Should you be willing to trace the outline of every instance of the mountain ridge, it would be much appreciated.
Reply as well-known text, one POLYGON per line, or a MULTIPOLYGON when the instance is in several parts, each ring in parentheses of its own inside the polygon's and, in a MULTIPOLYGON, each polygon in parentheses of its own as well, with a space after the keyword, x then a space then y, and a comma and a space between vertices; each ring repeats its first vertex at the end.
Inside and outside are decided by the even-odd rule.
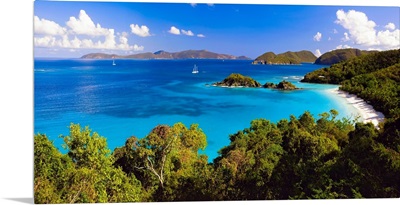
POLYGON ((162 50, 160 50, 153 53, 149 52, 127 55, 106 54, 104 53, 91 53, 81 56, 81 59, 109 59, 113 58, 118 59, 222 59, 243 60, 251 60, 251 58, 244 56, 236 56, 227 54, 223 54, 212 52, 205 50, 187 50, 176 52, 169 52, 162 50))
POLYGON ((322 65, 330 65, 341 62, 342 61, 348 60, 352 58, 371 53, 377 52, 379 51, 370 51, 362 50, 354 48, 349 48, 345 49, 338 49, 327 52, 322 55, 315 60, 315 64, 322 65))
POLYGON ((252 63, 253 64, 299 64, 303 62, 314 62, 317 58, 312 52, 305 50, 300 50, 302 51, 297 51, 295 52, 289 51, 282 53, 278 54, 274 54, 276 53, 270 51, 263 54, 257 57, 252 63))

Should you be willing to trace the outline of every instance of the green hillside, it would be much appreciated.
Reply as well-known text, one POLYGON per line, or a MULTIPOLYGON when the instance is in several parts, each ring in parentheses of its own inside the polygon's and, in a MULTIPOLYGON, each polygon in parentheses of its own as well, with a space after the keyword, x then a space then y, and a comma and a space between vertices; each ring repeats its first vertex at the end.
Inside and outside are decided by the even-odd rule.
POLYGON ((299 64, 303 62, 314 62, 316 59, 316 57, 312 52, 303 50, 304 51, 292 52, 290 51, 276 55, 275 53, 271 52, 267 52, 263 54, 256 58, 253 62, 253 64, 299 64))
POLYGON ((330 65, 341 62, 342 61, 348 60, 352 58, 366 54, 377 52, 378 51, 362 51, 358 49, 350 48, 348 49, 339 49, 328 52, 325 53, 315 60, 315 64, 326 65, 330 65))
POLYGON ((355 76, 372 72, 391 66, 400 62, 400 50, 392 50, 388 51, 376 52, 352 58, 346 61, 331 65, 329 68, 323 68, 309 73, 305 75, 304 79, 301 80, 301 82, 321 83, 338 84, 345 80, 350 79, 355 76))

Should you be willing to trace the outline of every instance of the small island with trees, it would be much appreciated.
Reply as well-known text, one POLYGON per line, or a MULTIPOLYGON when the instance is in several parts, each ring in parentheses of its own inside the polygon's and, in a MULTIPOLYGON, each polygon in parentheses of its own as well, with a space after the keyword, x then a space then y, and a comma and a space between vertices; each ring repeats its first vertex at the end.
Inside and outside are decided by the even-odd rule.
POLYGON ((213 86, 228 87, 261 87, 261 84, 255 80, 250 77, 246 76, 244 76, 241 74, 235 73, 233 73, 223 80, 224 81, 213 83, 213 86))
POLYGON ((290 82, 284 80, 276 84, 269 82, 268 82, 263 85, 250 77, 246 76, 244 76, 241 74, 236 73, 232 73, 226 78, 222 81, 211 84, 214 86, 225 87, 233 87, 262 88, 268 88, 282 90, 297 90, 301 88, 298 88, 290 82))

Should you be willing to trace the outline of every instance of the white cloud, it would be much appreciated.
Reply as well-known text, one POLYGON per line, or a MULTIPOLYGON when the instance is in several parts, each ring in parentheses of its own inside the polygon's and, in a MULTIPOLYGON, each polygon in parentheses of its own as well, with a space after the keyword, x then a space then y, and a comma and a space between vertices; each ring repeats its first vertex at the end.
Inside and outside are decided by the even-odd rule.
MULTIPOLYGON (((197 3, 191 3, 189 4, 193 7, 196 7, 197 5, 197 3)), ((212 3, 205 3, 209 6, 212 7, 215 5, 212 3)))
POLYGON ((110 31, 108 29, 102 28, 100 24, 95 25, 94 23, 84 10, 80 10, 79 17, 77 20, 75 17, 70 17, 69 21, 66 23, 67 25, 71 30, 70 30, 73 34, 77 34, 93 36, 101 36, 108 35, 110 31))
MULTIPOLYGON (((188 30, 180 29, 174 26, 171 26, 169 30, 167 31, 170 33, 176 35, 182 35, 180 34, 190 36, 195 36, 195 33, 194 33, 190 30, 188 30)), ((196 36, 202 38, 206 37, 202 34, 197 34, 196 36)))
POLYGON ((35 16, 34 17, 34 32, 35 34, 54 35, 65 35, 66 33, 66 29, 62 27, 58 24, 53 21, 51 21, 44 19, 40 19, 39 17, 35 16))
POLYGON ((377 31, 375 28, 377 24, 373 21, 368 19, 367 14, 353 10, 346 12, 342 10, 339 10, 336 12, 337 20, 334 22, 340 25, 344 28, 348 30, 349 36, 349 40, 351 40, 357 45, 368 47, 373 47, 376 49, 391 49, 400 47, 400 30, 398 29, 394 30, 393 25, 389 24, 385 26, 393 31, 385 30, 387 31, 377 31))
POLYGON ((194 36, 194 33, 193 32, 189 30, 187 31, 182 29, 182 31, 181 29, 182 34, 190 36, 194 36))
POLYGON ((320 41, 322 37, 322 34, 320 32, 316 32, 318 33, 313 37, 314 41, 320 41))
POLYGON ((126 44, 128 43, 128 39, 127 38, 128 34, 125 32, 124 32, 120 35, 119 39, 120 43, 125 45, 126 44))
POLYGON ((135 24, 131 24, 130 27, 131 28, 131 32, 137 35, 143 37, 147 37, 152 35, 149 32, 150 29, 147 26, 143 25, 139 27, 139 25, 135 24))
POLYGON ((319 49, 316 49, 314 53, 314 54, 316 57, 320 57, 322 55, 319 49))
POLYGON ((333 29, 333 33, 336 34, 339 32, 335 29, 333 29))
POLYGON ((36 47, 55 48, 63 48, 72 50, 81 49, 95 49, 118 50, 125 50, 127 51, 132 50, 136 51, 143 50, 144 46, 132 45, 128 45, 128 33, 124 32, 116 36, 114 29, 102 28, 99 23, 96 25, 86 13, 83 9, 79 14, 79 18, 72 17, 66 22, 67 26, 64 28, 51 20, 41 19, 35 15, 34 22, 35 20, 35 27, 34 44, 36 47), (119 42, 115 42, 117 37, 119 42))
POLYGON ((391 30, 395 30, 395 28, 396 28, 394 23, 388 23, 385 27, 386 29, 391 30))
POLYGON ((170 30, 168 32, 175 35, 180 35, 180 30, 174 26, 171 26, 170 30))
POLYGON ((51 36, 45 36, 41 38, 34 38, 34 45, 35 45, 39 47, 51 47, 56 45, 56 38, 51 36))
POLYGON ((343 40, 345 42, 350 40, 350 38, 347 32, 344 33, 344 38, 342 38, 342 42, 343 40))
POLYGON ((377 36, 378 44, 383 45, 388 47, 386 48, 400 48, 400 30, 398 29, 392 32, 388 30, 384 31, 379 31, 377 34, 377 36))
POLYGON ((336 47, 336 49, 340 49, 353 48, 351 46, 347 45, 340 45, 336 47))
POLYGON ((143 51, 144 49, 144 47, 143 46, 139 46, 135 44, 133 47, 133 50, 136 51, 143 51))
POLYGON ((331 41, 333 39, 330 37, 328 37, 328 41, 331 41))

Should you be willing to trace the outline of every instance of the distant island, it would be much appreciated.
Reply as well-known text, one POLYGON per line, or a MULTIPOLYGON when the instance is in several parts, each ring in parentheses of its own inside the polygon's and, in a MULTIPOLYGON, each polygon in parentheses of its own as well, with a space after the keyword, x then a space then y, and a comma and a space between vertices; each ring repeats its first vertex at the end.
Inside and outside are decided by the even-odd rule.
POLYGON ((296 86, 289 82, 284 80, 277 84, 269 83, 267 83, 263 85, 250 77, 246 76, 244 76, 241 74, 235 73, 233 73, 223 80, 224 81, 213 83, 213 86, 226 87, 233 87, 262 88, 269 88, 281 90, 295 90, 300 89, 296 87, 296 86))
POLYGON ((81 59, 113 59, 111 58, 118 59, 222 59, 243 60, 250 60, 252 59, 245 56, 235 56, 227 54, 221 54, 212 52, 205 50, 188 50, 177 52, 169 52, 162 50, 153 53, 149 52, 130 55, 119 55, 113 54, 97 53, 93 53, 87 54, 82 56, 81 59))
POLYGON ((327 52, 317 58, 312 52, 305 50, 294 52, 288 51, 284 53, 276 54, 273 52, 266 52, 255 59, 252 63, 256 65, 260 64, 265 65, 298 65, 305 62, 312 63, 320 65, 332 65, 344 61, 363 55, 380 52, 373 50, 371 51, 361 50, 353 48, 348 48, 346 49, 338 49, 327 52))
POLYGON ((379 52, 377 51, 369 51, 361 50, 353 48, 350 48, 346 49, 339 49, 327 52, 322 55, 315 60, 315 64, 322 65, 330 65, 338 63, 342 61, 345 61, 350 59, 356 57, 367 54, 379 52))
POLYGON ((253 64, 259 64, 280 65, 288 65, 299 64, 303 62, 314 62, 317 58, 312 52, 304 50, 296 52, 289 51, 284 53, 278 54, 276 54, 272 52, 267 52, 257 57, 252 63, 253 64))

